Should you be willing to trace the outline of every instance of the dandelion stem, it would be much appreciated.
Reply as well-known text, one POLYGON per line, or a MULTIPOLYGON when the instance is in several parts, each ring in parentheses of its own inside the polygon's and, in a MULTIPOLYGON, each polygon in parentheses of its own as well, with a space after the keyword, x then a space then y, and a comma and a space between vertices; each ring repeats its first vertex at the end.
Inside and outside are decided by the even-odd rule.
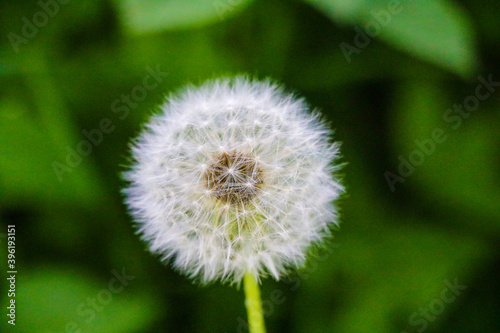
POLYGON ((247 311, 249 330, 250 333, 266 333, 264 322, 261 300, 260 291, 259 286, 253 274, 247 272, 244 277, 244 281, 245 303, 247 311))

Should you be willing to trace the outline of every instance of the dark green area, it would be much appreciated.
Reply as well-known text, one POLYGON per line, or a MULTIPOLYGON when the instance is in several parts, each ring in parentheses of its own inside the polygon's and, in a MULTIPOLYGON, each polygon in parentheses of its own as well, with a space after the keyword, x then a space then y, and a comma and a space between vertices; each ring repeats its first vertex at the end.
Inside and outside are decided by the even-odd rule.
POLYGON ((247 73, 258 78, 272 77, 322 111, 342 143, 345 180, 348 191, 341 201, 341 227, 325 250, 311 256, 307 267, 283 281, 264 280, 262 289, 268 332, 500 332, 500 250, 500 82, 500 2, 492 0, 428 0, 391 2, 380 0, 255 1, 245 0, 176 0, 72 1, 54 6, 55 0, 29 1, 7 0, 0 3, 0 271, 6 272, 6 225, 15 223, 17 232, 16 327, 6 324, 7 282, 1 278, 1 332, 67 332, 244 332, 245 313, 242 290, 222 285, 198 287, 148 253, 135 232, 119 190, 125 185, 119 176, 128 162, 128 144, 165 96, 188 83, 198 83, 217 76, 247 73), (138 92, 150 70, 165 72, 157 86, 127 103, 122 96, 138 92), (386 171, 398 176, 398 167, 404 173, 391 190, 386 171), (445 289, 454 282, 467 287, 454 294, 445 289), (88 156, 67 156, 78 148, 90 150, 88 156), (81 143, 89 140, 84 133, 94 133, 94 143, 81 143), (112 280, 124 273, 129 279, 112 280), (465 102, 461 112, 452 110, 465 102))

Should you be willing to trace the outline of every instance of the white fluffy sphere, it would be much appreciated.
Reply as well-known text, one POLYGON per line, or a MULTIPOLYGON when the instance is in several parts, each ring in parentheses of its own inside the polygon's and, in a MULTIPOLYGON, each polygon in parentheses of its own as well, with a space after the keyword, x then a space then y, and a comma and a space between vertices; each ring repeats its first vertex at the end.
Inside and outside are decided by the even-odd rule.
POLYGON ((219 280, 239 284, 246 272, 250 272, 258 279, 269 274, 278 279, 291 267, 299 267, 304 263, 307 249, 329 234, 329 224, 337 224, 336 210, 333 203, 344 190, 334 173, 339 166, 334 164, 339 153, 338 146, 329 142, 330 131, 319 119, 318 114, 309 112, 307 104, 268 81, 256 81, 243 77, 212 80, 199 87, 188 87, 178 94, 170 96, 161 109, 161 114, 154 116, 132 147, 134 163, 124 177, 131 183, 124 191, 131 213, 135 219, 140 233, 149 244, 151 252, 161 255, 163 260, 172 260, 174 266, 181 272, 204 283, 219 280))

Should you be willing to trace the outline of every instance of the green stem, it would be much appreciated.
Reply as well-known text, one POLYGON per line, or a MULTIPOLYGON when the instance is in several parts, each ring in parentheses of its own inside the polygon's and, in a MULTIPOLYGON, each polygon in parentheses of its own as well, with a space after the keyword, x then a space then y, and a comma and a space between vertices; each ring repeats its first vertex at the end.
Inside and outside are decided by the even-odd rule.
POLYGON ((244 277, 244 281, 245 303, 247 310, 249 329, 249 333, 264 333, 267 331, 265 329, 263 313, 259 286, 254 276, 250 273, 246 273, 244 277))

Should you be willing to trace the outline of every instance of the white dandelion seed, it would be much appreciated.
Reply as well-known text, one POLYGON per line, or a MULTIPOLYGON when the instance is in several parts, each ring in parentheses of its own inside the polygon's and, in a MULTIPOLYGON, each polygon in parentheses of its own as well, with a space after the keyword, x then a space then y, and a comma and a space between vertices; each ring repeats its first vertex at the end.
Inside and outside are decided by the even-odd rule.
POLYGON ((291 268, 303 265, 308 248, 329 234, 329 225, 337 224, 336 210, 333 203, 345 189, 334 175, 339 166, 334 164, 339 154, 338 145, 329 142, 330 130, 320 121, 318 113, 311 113, 303 100, 284 93, 282 89, 268 81, 255 81, 242 77, 207 82, 199 87, 189 87, 177 95, 172 95, 161 108, 161 114, 153 117, 132 148, 134 163, 124 177, 131 183, 124 191, 131 212, 137 223, 139 232, 148 243, 152 252, 161 255, 163 260, 170 260, 179 271, 204 283, 219 280, 239 284, 247 272, 258 279, 269 274, 278 280, 291 268))

